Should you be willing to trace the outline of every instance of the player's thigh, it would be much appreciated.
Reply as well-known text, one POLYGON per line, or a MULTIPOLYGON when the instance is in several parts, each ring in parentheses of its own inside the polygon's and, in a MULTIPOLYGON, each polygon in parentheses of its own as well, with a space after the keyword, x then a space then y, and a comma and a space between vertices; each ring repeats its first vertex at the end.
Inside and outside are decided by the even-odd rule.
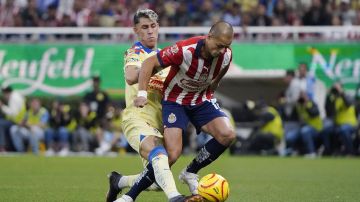
POLYGON ((214 100, 208 101, 206 101, 199 105, 187 109, 187 113, 190 118, 191 121, 195 127, 197 131, 198 134, 201 130, 210 134, 213 136, 218 136, 218 134, 226 129, 227 129, 229 125, 231 128, 230 122, 226 115, 221 109, 214 98, 214 100))
POLYGON ((201 127, 202 130, 207 133, 213 136, 214 138, 219 139, 223 138, 224 136, 228 136, 232 135, 233 132, 234 134, 234 130, 228 118, 226 117, 217 117, 215 118, 206 124, 201 127))
POLYGON ((124 121, 122 126, 123 126, 124 133, 127 140, 131 147, 140 154, 144 154, 145 151, 145 155, 140 155, 144 158, 147 158, 146 152, 147 154, 152 149, 155 144, 155 142, 159 143, 161 141, 154 141, 156 140, 164 138, 163 137, 161 133, 155 128, 154 128, 149 125, 144 121, 140 120, 128 120, 124 121), (149 145, 143 144, 143 141, 145 141, 151 145, 149 145), (150 137, 152 138, 147 138, 150 137))
POLYGON ((182 150, 182 134, 185 130, 188 124, 189 119, 185 111, 185 107, 181 105, 174 102, 166 101, 162 101, 162 115, 164 127, 164 134, 165 146, 169 156, 169 160, 170 164, 174 163, 181 154, 182 150))

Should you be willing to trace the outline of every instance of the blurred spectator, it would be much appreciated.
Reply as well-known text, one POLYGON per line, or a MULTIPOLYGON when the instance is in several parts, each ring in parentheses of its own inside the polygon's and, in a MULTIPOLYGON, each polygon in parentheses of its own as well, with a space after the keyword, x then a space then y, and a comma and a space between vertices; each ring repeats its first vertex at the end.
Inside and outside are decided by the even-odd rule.
POLYGON ((353 25, 355 22, 356 17, 356 13, 355 11, 351 9, 350 0, 341 0, 339 11, 339 15, 343 25, 353 25))
POLYGON ((259 3, 263 5, 267 8, 266 13, 267 16, 272 17, 273 15, 273 11, 276 6, 276 5, 278 1, 279 0, 259 0, 259 3))
POLYGON ((52 4, 48 6, 46 10, 43 14, 42 17, 42 21, 41 26, 48 27, 56 27, 60 24, 59 23, 57 19, 57 8, 55 4, 52 4))
MULTIPOLYGON (((175 21, 175 25, 178 26, 186 26, 188 21, 190 21, 190 15, 188 13, 188 9, 186 4, 184 3, 180 3, 178 8, 177 11, 175 21)), ((162 23, 161 26, 164 26, 162 23)))
POLYGON ((295 119, 294 118, 294 108, 299 98, 301 90, 300 85, 299 79, 295 79, 295 72, 292 70, 287 70, 285 78, 284 76, 284 81, 287 87, 284 94, 283 100, 279 101, 283 106, 283 113, 284 117, 283 117, 286 121, 295 119))
POLYGON ((307 26, 315 26, 326 25, 330 25, 331 21, 331 18, 329 12, 328 14, 325 8, 325 5, 322 5, 321 0, 312 0, 312 3, 310 8, 305 14, 303 17, 303 24, 307 26))
POLYGON ((256 14, 253 19, 252 24, 254 26, 270 26, 271 24, 271 20, 266 14, 266 8, 263 4, 259 4, 257 7, 256 14))
POLYGON ((84 0, 77 0, 75 1, 74 1, 71 13, 70 12, 71 19, 75 22, 78 27, 81 27, 88 26, 89 20, 89 16, 91 12, 91 10, 90 9, 86 7, 86 1, 84 0))
POLYGON ((10 130, 11 137, 16 151, 21 152, 26 152, 25 141, 27 141, 32 150, 34 154, 39 154, 39 145, 40 141, 44 139, 44 132, 48 124, 49 118, 49 114, 47 110, 42 106, 40 100, 37 98, 33 98, 30 103, 30 107, 26 114, 26 116, 21 123, 17 125, 13 125, 10 130))
POLYGON ((41 13, 38 9, 36 2, 36 0, 28 0, 28 2, 27 7, 26 7, 21 11, 21 15, 24 27, 35 27, 40 25, 41 17, 41 13))
POLYGON ((19 7, 16 7, 13 0, 6 0, 6 1, 1 3, 0 6, 0 26, 9 27, 15 26, 16 23, 15 22, 14 17, 18 15, 19 13, 19 7))
POLYGON ((45 142, 47 147, 46 156, 53 156, 56 152, 60 156, 67 156, 69 153, 69 141, 71 133, 69 133, 75 129, 76 123, 73 117, 73 113, 70 106, 63 103, 58 100, 53 100, 51 107, 49 124, 50 126, 45 133, 45 142))
POLYGON ((61 0, 36 0, 37 4, 37 7, 41 13, 43 13, 47 11, 50 5, 51 6, 52 6, 56 8, 58 7, 59 1, 63 1, 61 0))
POLYGON ((360 9, 358 9, 356 13, 356 17, 354 23, 354 25, 360 26, 360 9))
POLYGON ((308 72, 308 65, 305 63, 300 63, 298 66, 298 75, 295 79, 300 83, 300 91, 302 91, 306 93, 308 98, 312 100, 314 100, 315 92, 315 87, 316 79, 314 71, 308 72))
POLYGON ((279 20, 281 25, 289 24, 288 21, 288 13, 285 2, 283 1, 285 0, 278 0, 275 6, 273 13, 275 17, 279 20))
POLYGON ((7 136, 9 130, 12 125, 17 124, 21 124, 24 119, 26 115, 26 102, 24 97, 18 92, 12 89, 10 86, 2 88, 2 91, 4 102, 0 101, 1 112, 5 115, 5 117, 1 117, 0 120, 0 152, 2 152, 6 151, 6 147, 10 139, 11 138, 7 136))
POLYGON ((355 111, 355 106, 353 100, 348 97, 344 92, 342 87, 340 83, 335 83, 332 88, 330 92, 333 97, 334 111, 334 120, 336 128, 336 132, 340 139, 342 144, 345 147, 344 154, 350 155, 354 154, 353 141, 355 135, 355 131, 357 124, 357 119, 355 111))
POLYGON ((323 144, 325 148, 330 148, 330 138, 328 133, 325 133, 328 131, 323 131, 323 124, 318 107, 315 102, 310 100, 305 92, 301 92, 296 108, 299 119, 301 126, 299 129, 294 129, 286 133, 285 137, 286 139, 286 144, 288 148, 293 149, 298 149, 297 144, 298 146, 300 142, 300 148, 304 147, 305 157, 313 158, 317 156, 317 146, 316 142, 323 144))
POLYGON ((227 4, 225 14, 224 12, 223 19, 226 23, 227 22, 233 26, 240 26, 241 22, 241 7, 238 3, 234 2, 227 4))
POLYGON ((74 3, 75 0, 61 0, 59 1, 58 10, 58 17, 59 19, 63 18, 64 15, 66 15, 70 16, 72 14, 72 10, 74 3))
POLYGON ((87 152, 91 150, 90 145, 96 145, 96 142, 95 133, 97 129, 96 114, 96 112, 90 110, 89 106, 85 103, 81 102, 79 107, 79 111, 76 116, 76 128, 72 135, 72 142, 73 150, 76 151, 85 151, 87 152))
POLYGON ((114 14, 115 14, 111 7, 110 1, 108 0, 104 0, 101 6, 101 7, 97 13, 99 16, 99 25, 103 27, 113 27, 115 22, 114 14))
POLYGON ((210 0, 204 0, 203 4, 200 9, 198 13, 198 17, 199 16, 201 21, 202 21, 201 25, 204 26, 210 26, 221 19, 221 13, 217 12, 219 11, 214 10, 213 2, 210 0))
POLYGON ((63 19, 59 22, 59 26, 62 27, 75 27, 76 25, 75 21, 73 21, 69 15, 65 15, 61 18, 63 19))
POLYGON ((110 151, 112 150, 110 149, 119 149, 120 154, 121 153, 125 153, 128 145, 128 143, 123 133, 121 125, 122 119, 122 110, 121 108, 114 105, 112 105, 107 108, 106 118, 108 123, 104 126, 102 131, 98 131, 97 135, 97 139, 99 143, 99 147, 95 149, 95 153, 98 155, 103 155, 110 151))
POLYGON ((92 87, 92 91, 86 93, 83 99, 85 103, 86 103, 90 106, 90 110, 96 112, 97 120, 98 121, 102 124, 105 120, 106 110, 110 102, 109 96, 108 95, 105 91, 101 90, 101 78, 98 76, 94 76, 92 79, 92 83, 93 83, 92 87))
POLYGON ((280 116, 276 109, 272 107, 267 105, 263 102, 258 102, 255 106, 254 110, 257 117, 256 127, 251 135, 247 141, 246 145, 249 152, 255 154, 282 154, 284 149, 283 146, 284 146, 283 141, 284 131, 281 117, 280 116))
MULTIPOLYGON (((130 27, 134 13, 138 8, 153 8, 159 15, 159 19, 163 26, 208 26, 220 19, 222 19, 236 26, 250 24, 255 26, 302 25, 330 25, 332 21, 331 13, 340 17, 341 24, 348 25, 354 25, 359 24, 359 11, 356 12, 357 6, 356 2, 348 0, 301 0, 297 1, 285 0, 231 0, 227 1, 213 0, 201 0, 191 1, 183 0, 179 1, 171 0, 155 0, 151 1, 139 0, 127 1, 123 0, 21 0, 0 0, 0 26, 15 26, 14 19, 19 10, 25 11, 22 18, 24 22, 23 26, 39 26, 38 18, 39 20, 51 5, 57 8, 57 20, 62 21, 65 16, 70 16, 71 21, 75 22, 76 26, 98 26, 111 27, 115 25, 130 27), (244 21, 243 13, 246 13, 245 17, 250 17, 250 23, 244 21), (11 16, 15 16, 13 20, 11 16)), ((53 26, 53 24, 46 25, 46 22, 44 26, 53 26)))
POLYGON ((247 12, 252 12, 257 6, 258 5, 258 1, 248 0, 236 0, 234 1, 241 5, 241 8, 242 12, 249 13, 247 12))

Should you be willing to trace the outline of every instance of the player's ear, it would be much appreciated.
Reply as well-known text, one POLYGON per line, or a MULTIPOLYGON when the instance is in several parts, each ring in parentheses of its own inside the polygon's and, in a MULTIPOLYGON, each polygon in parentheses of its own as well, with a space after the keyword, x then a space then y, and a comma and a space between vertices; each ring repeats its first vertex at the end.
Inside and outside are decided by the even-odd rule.
POLYGON ((213 39, 213 35, 210 31, 210 33, 208 33, 207 38, 209 40, 213 39))
POLYGON ((133 28, 134 33, 138 34, 137 33, 138 29, 137 28, 135 25, 133 28))

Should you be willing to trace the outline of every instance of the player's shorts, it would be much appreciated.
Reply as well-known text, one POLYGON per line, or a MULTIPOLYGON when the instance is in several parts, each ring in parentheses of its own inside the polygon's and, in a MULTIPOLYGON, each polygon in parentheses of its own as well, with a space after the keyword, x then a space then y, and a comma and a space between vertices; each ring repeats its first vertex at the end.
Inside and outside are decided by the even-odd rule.
POLYGON ((181 105, 177 103, 169 101, 162 101, 162 111, 163 123, 165 128, 181 128, 184 132, 186 129, 189 121, 195 126, 197 133, 200 133, 201 127, 218 117, 227 117, 225 113, 221 109, 217 103, 215 99, 204 102, 198 105, 193 106, 185 105, 181 105))
POLYGON ((159 130, 153 127, 145 121, 139 118, 140 119, 128 119, 123 121, 122 124, 123 131, 126 138, 128 142, 133 149, 140 154, 140 146, 143 139, 148 136, 155 136, 163 139, 163 135, 159 132, 159 130))

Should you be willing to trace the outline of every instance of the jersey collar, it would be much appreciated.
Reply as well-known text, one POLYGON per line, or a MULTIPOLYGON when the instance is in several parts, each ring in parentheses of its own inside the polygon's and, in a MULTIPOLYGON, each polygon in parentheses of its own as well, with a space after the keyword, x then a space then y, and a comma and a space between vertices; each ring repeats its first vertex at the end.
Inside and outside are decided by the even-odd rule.
POLYGON ((204 45, 205 39, 200 39, 197 43, 197 45, 195 51, 195 55, 196 57, 200 57, 201 55, 201 49, 204 45))
MULTIPOLYGON (((154 50, 151 49, 145 46, 139 41, 135 43, 135 45, 141 47, 144 51, 145 49, 145 52, 149 54, 150 53, 154 51, 154 50)), ((158 51, 159 50, 155 51, 158 52, 158 51)))

